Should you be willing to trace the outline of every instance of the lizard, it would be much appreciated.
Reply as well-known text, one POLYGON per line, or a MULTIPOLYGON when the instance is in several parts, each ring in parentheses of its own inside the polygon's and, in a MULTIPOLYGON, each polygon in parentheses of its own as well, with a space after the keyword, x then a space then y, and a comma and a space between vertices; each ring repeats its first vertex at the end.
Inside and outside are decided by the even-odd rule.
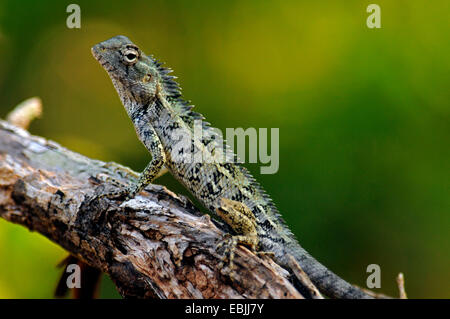
MULTIPOLYGON (((246 245, 255 251, 269 252, 278 264, 289 270, 289 257, 292 256, 323 294, 333 298, 371 298, 366 293, 342 279, 313 258, 298 242, 284 221, 271 199, 247 169, 238 163, 234 155, 217 136, 209 123, 203 121, 204 117, 193 110, 193 106, 182 98, 181 89, 170 70, 151 55, 147 55, 125 36, 120 35, 94 45, 91 49, 92 54, 108 74, 128 115, 133 123, 137 136, 153 157, 139 176, 137 183, 114 192, 100 195, 112 198, 116 197, 133 198, 158 176, 168 170, 206 209, 220 217, 236 232, 237 236, 231 236, 228 241, 231 246, 231 252, 238 243, 246 245), (194 131, 196 121, 201 121, 202 129, 206 134, 197 137, 194 131), (188 154, 199 155, 202 160, 186 160, 188 154), (224 161, 224 148, 227 159, 224 161)), ((232 255, 228 259, 232 263, 232 255)))

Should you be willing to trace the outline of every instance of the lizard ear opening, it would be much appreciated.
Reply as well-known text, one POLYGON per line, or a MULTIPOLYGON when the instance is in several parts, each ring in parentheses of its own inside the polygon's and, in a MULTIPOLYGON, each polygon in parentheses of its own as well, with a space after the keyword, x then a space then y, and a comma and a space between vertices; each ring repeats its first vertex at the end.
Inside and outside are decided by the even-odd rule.
POLYGON ((146 83, 150 82, 152 79, 152 75, 148 73, 148 74, 145 75, 143 79, 143 82, 146 83))

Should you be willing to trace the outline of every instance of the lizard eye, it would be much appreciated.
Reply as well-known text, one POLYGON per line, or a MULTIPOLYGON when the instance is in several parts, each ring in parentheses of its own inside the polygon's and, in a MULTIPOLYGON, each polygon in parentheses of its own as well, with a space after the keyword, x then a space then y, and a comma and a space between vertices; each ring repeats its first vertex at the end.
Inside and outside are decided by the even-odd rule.
POLYGON ((137 60, 138 56, 138 52, 135 50, 133 49, 129 49, 124 52, 124 60, 128 63, 135 63, 137 60))

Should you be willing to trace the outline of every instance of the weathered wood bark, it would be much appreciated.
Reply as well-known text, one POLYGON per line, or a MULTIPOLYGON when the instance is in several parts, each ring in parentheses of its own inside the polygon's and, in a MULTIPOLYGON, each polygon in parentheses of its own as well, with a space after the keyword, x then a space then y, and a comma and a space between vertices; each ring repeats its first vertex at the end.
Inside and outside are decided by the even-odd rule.
POLYGON ((135 181, 134 176, 121 167, 90 159, 66 149, 55 143, 40 137, 32 136, 26 131, 0 120, 0 217, 12 222, 20 224, 47 237, 87 264, 105 272, 112 278, 121 294, 126 297, 161 298, 298 298, 302 297, 287 279, 288 273, 267 257, 259 258, 240 245, 236 253, 236 276, 233 283, 223 270, 219 270, 220 256, 215 250, 224 233, 219 224, 200 212, 184 197, 176 195, 162 186, 152 185, 134 199, 124 202, 103 199, 90 201, 94 195, 117 186, 107 181, 111 178, 124 184, 135 181))

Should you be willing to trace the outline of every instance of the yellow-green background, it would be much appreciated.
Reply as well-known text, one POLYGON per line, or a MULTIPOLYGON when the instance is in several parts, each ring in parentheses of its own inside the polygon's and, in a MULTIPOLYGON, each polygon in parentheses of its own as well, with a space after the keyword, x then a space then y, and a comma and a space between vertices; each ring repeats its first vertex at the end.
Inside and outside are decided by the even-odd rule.
MULTIPOLYGON (((187 99, 217 127, 278 127, 280 131, 280 168, 278 174, 261 176, 257 165, 248 166, 271 195, 288 223, 306 249, 326 265, 351 282, 365 285, 367 264, 381 265, 382 292, 397 296, 395 275, 404 271, 407 291, 411 297, 450 297, 450 218, 449 83, 450 76, 449 1, 393 0, 376 1, 381 7, 382 29, 368 29, 366 7, 374 1, 172 1, 76 1, 81 7, 81 29, 67 29, 65 7, 73 1, 30 1, 0 0, 0 118, 19 102, 31 96, 42 97, 44 116, 32 124, 30 131, 91 157, 118 162, 140 171, 151 158, 138 140, 108 77, 91 55, 90 46, 118 34, 124 34, 175 70, 187 99)), ((30 298, 51 297, 59 272, 54 266, 65 256, 64 250, 37 234, 0 219, 0 298, 30 298)), ((108 279, 103 284, 102 297, 118 297, 112 284, 108 279)), ((164 176, 159 182, 178 192, 183 190, 170 176, 164 176)))

